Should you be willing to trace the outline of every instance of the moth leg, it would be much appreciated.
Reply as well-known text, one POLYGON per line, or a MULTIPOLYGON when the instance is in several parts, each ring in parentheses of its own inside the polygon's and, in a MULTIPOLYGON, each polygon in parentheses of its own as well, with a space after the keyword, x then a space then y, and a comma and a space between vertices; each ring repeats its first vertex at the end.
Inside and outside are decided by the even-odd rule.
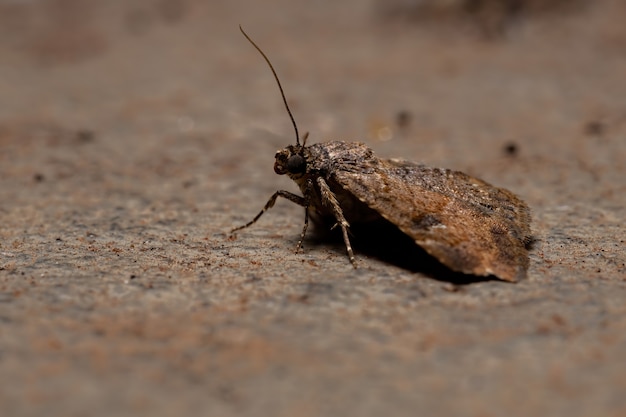
POLYGON ((343 214, 343 211, 339 203, 326 182, 322 177, 318 177, 317 179, 323 204, 329 205, 330 206, 337 221, 331 230, 338 226, 341 227, 343 238, 349 259, 352 264, 355 268, 357 267, 356 260, 354 256, 348 234, 348 229, 350 226, 343 214))
MULTIPOLYGON (((244 225, 232 229, 230 233, 246 228, 250 226, 256 222, 265 212, 274 206, 276 200, 279 196, 284 198, 306 208, 308 206, 308 202, 305 198, 284 190, 279 190, 274 193, 267 202, 262 210, 249 222, 244 225)), ((305 219, 305 227, 303 233, 306 231, 308 220, 308 215, 305 219)))
MULTIPOLYGON (((298 253, 302 247, 302 244, 305 237, 309 222, 309 213, 308 208, 310 204, 310 195, 312 194, 313 182, 309 179, 306 183, 306 188, 304 194, 303 201, 303 205, 305 209, 305 216, 304 223, 300 238, 295 249, 295 253, 298 253)), ((308 137, 308 131, 304 137, 308 137)))
POLYGON ((302 244, 305 237, 306 232, 308 228, 309 218, 309 214, 308 209, 305 205, 305 214, 304 225, 298 242, 294 253, 298 253, 302 247, 302 244))

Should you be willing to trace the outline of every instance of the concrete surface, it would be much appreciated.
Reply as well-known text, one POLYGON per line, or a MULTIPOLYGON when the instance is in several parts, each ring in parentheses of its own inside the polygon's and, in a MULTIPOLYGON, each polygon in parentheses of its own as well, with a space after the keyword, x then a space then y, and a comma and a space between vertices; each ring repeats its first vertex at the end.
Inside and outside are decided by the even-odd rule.
POLYGON ((601 0, 567 10, 534 8, 519 12, 469 13, 453 2, 435 12, 412 1, 365 2, 237 1, 1 1, 0 7, 0 412, 4 416, 167 416, 174 415, 327 416, 434 415, 449 416, 626 416, 626 284, 625 247, 626 165, 626 8, 621 0, 601 0), (282 200, 253 227, 229 238, 228 229, 252 218, 275 189, 295 190, 295 186, 272 172, 274 151, 294 141, 292 130, 267 66, 237 30, 240 23, 275 62, 301 130, 311 131, 310 142, 332 139, 363 140, 382 156, 396 156, 464 171, 511 190, 526 200, 533 210, 534 245, 528 279, 515 285, 496 281, 457 282, 444 274, 412 270, 357 250, 359 270, 352 269, 340 242, 309 238, 302 254, 293 254, 303 219, 302 209, 282 200))

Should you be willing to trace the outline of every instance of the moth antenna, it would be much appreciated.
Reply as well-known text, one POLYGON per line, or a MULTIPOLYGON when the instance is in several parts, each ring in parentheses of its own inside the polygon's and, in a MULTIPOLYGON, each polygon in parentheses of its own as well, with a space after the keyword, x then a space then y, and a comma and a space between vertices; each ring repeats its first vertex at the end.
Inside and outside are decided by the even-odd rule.
POLYGON ((305 146, 306 144, 306 142, 309 136, 309 132, 307 131, 306 131, 303 136, 303 141, 302 146, 305 146))
POLYGON ((276 72, 273 66, 268 58, 265 54, 260 48, 246 33, 243 29, 241 25, 239 25, 239 29, 248 41, 253 45, 266 61, 270 68, 278 85, 285 107, 288 113, 294 128, 296 137, 296 145, 300 146, 300 141, 298 128, 294 118, 290 109, 281 84, 276 72))

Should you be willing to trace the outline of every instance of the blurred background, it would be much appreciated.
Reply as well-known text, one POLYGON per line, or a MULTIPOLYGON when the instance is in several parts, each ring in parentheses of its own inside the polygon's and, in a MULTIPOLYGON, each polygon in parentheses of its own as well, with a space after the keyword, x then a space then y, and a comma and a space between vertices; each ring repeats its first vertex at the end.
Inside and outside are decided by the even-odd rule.
MULTIPOLYGON (((387 141, 404 133, 410 152, 420 158, 420 149, 433 141, 432 163, 446 163, 451 139, 460 154, 477 146, 497 148, 522 141, 540 147, 546 143, 538 136, 577 134, 588 122, 594 126, 606 119, 624 119, 611 111, 622 102, 620 79, 624 65, 626 31, 622 24, 626 8, 620 0, 377 0, 344 2, 143 0, 101 2, 86 0, 1 0, 0 5, 0 117, 5 129, 37 121, 80 131, 152 132, 156 135, 198 135, 213 141, 265 131, 287 138, 292 134, 288 119, 281 109, 279 93, 264 62, 237 31, 240 23, 274 61, 302 130, 310 130, 313 141, 341 138, 387 141)), ((473 165, 472 153, 462 157, 473 165)))

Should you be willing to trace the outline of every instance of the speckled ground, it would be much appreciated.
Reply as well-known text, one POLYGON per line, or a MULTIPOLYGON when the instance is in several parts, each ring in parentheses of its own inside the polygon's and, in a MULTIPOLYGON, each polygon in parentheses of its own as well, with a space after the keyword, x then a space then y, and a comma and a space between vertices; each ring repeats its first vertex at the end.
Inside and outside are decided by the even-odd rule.
POLYGON ((452 2, 442 9, 410 1, 321 3, 279 0, 264 2, 167 0, 111 2, 54 0, 25 2, 0 1, 0 409, 7 416, 249 415, 254 416, 438 415, 471 416, 626 416, 626 208, 626 8, 620 0, 604 0, 574 8, 544 10, 537 0, 525 11, 464 11, 452 2), (446 275, 406 269, 370 253, 357 252, 360 269, 351 268, 341 243, 309 238, 302 254, 293 254, 303 220, 302 209, 281 201, 254 226, 229 238, 228 229, 252 218, 275 189, 295 190, 295 185, 272 172, 274 151, 293 141, 293 132, 268 68, 237 30, 240 23, 266 51, 279 72, 301 130, 311 131, 311 142, 333 139, 362 140, 384 157, 396 156, 464 171, 516 192, 532 206, 535 237, 528 279, 515 285, 489 280, 454 285, 446 275))

